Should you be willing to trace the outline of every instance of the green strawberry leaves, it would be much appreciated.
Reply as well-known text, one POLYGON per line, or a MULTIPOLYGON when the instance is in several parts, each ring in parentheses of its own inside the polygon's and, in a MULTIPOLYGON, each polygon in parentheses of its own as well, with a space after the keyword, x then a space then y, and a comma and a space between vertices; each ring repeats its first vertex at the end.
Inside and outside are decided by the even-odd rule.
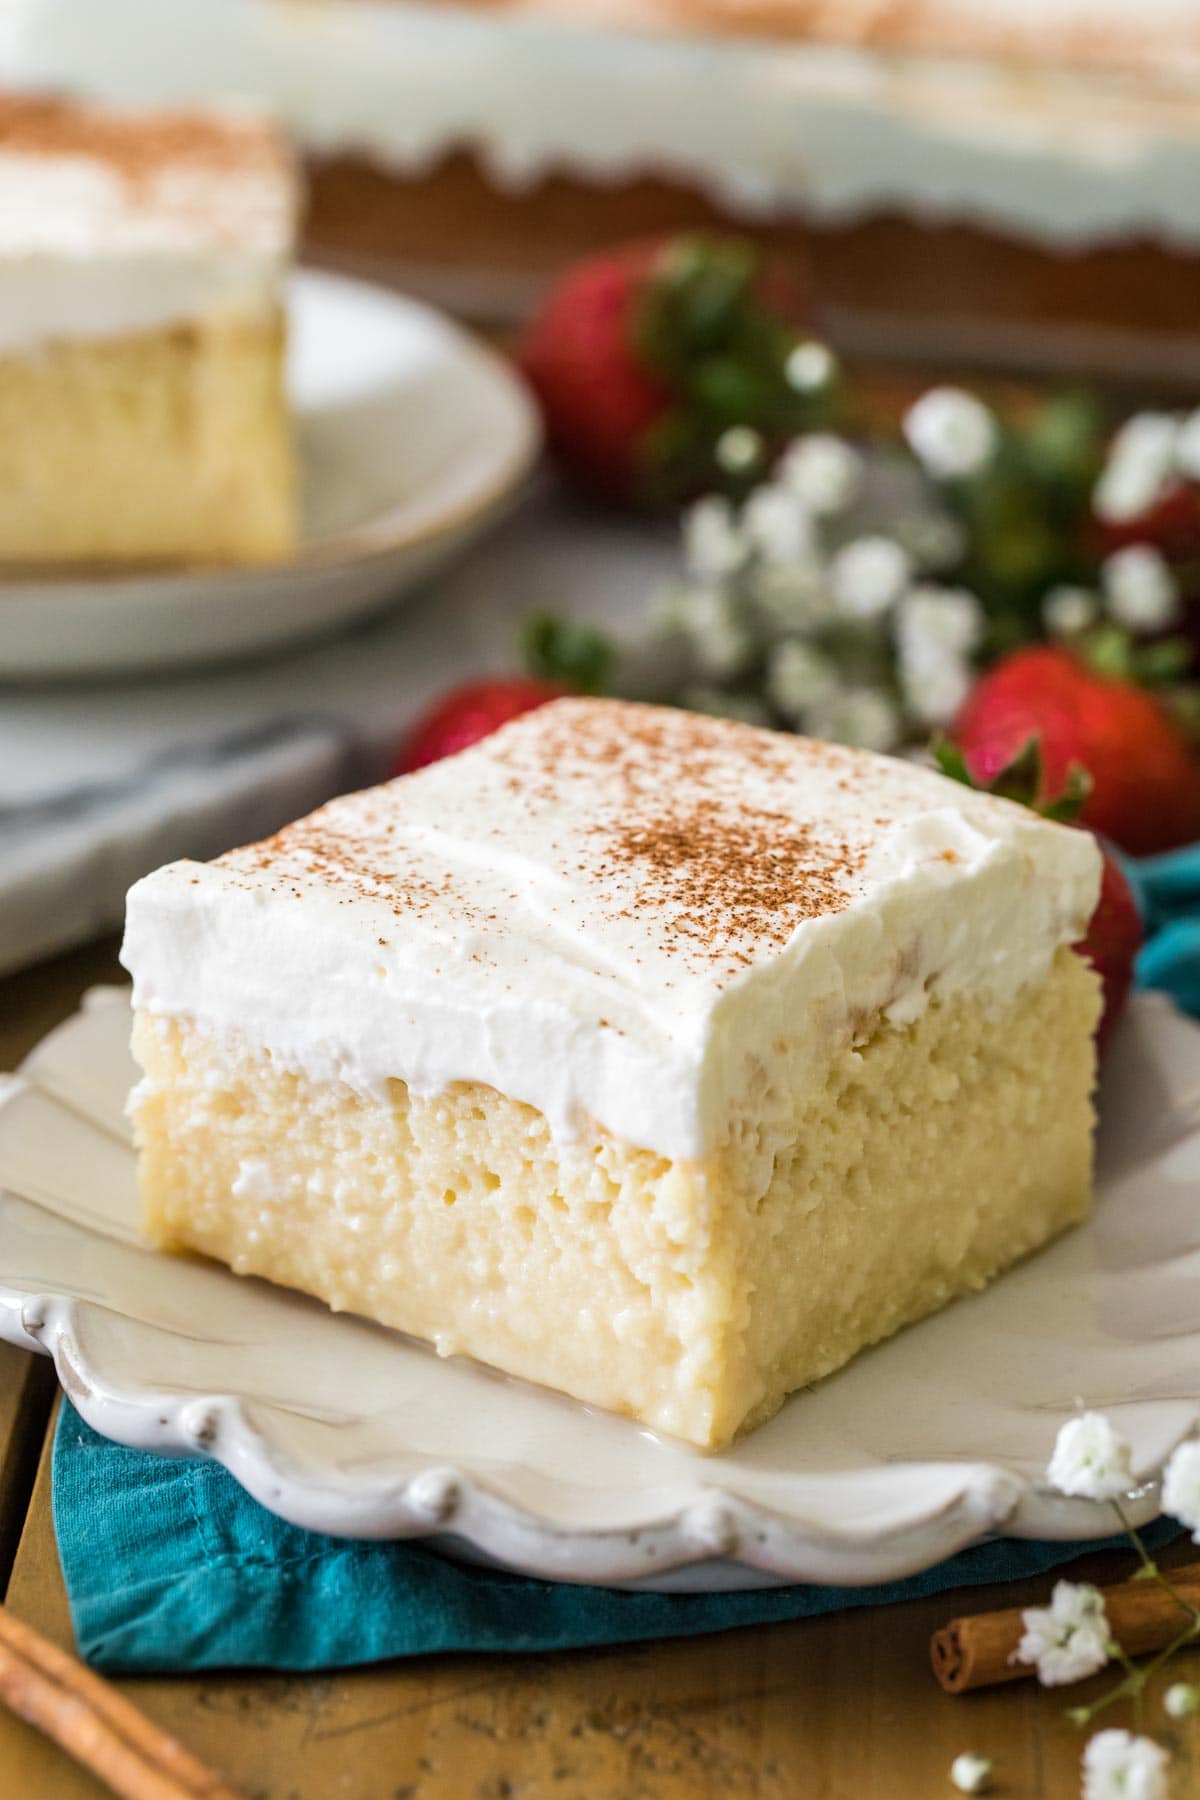
POLYGON ((799 390, 788 376, 789 360, 804 336, 787 313, 798 313, 797 297, 770 296, 761 252, 746 241, 697 235, 670 242, 637 295, 632 313, 632 343, 639 360, 670 389, 674 401, 641 448, 643 483, 649 500, 663 504, 711 486, 740 495, 760 477, 770 448, 832 417, 833 389, 799 390), (721 461, 720 444, 725 433, 748 426, 763 441, 760 455, 733 469, 721 461))
POLYGON ((936 737, 929 748, 942 774, 975 791, 985 792, 1027 806, 1049 821, 1069 823, 1078 818, 1092 789, 1092 777, 1080 763, 1072 762, 1068 769, 1065 788, 1056 796, 1045 796, 1045 774, 1040 738, 1032 734, 989 784, 981 784, 975 780, 959 747, 945 736, 936 737))
POLYGON ((529 618, 521 630, 521 647, 526 668, 534 678, 558 682, 584 695, 602 693, 607 689, 616 660, 616 651, 610 639, 596 627, 582 621, 544 612, 529 618))
POLYGON ((1095 673, 1110 679, 1127 681, 1150 688, 1173 684, 1186 674, 1192 659, 1192 647, 1187 637, 1175 636, 1144 642, 1139 641, 1120 625, 1106 621, 1093 627, 1074 642, 1073 648, 1095 673))

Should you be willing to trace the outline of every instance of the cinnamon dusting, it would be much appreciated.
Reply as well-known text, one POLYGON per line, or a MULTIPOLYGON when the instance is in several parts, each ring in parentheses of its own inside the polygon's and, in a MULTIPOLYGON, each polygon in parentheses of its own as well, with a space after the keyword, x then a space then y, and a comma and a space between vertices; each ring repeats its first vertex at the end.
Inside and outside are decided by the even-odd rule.
MULTIPOLYGON (((718 981, 786 943, 801 922, 843 911, 860 890, 868 841, 845 834, 831 817, 804 816, 805 772, 821 767, 838 795, 864 797, 874 778, 873 760, 858 753, 713 718, 628 703, 567 700, 503 729, 462 770, 462 783, 486 784, 476 823, 463 826, 465 839, 498 844, 495 869, 525 855, 548 876, 556 910, 573 931, 598 929, 636 958, 646 949, 718 981)), ((521 911, 531 894, 484 884, 437 862, 437 853, 412 833, 427 829, 406 803, 426 782, 449 783, 452 763, 334 803, 258 845, 220 859, 228 880, 250 886, 303 884, 335 891, 339 901, 383 904, 397 920, 434 912, 448 940, 465 931, 484 938, 512 928, 493 908, 499 896, 521 911)))
POLYGON ((80 157, 99 160, 131 186, 160 175, 165 167, 180 164, 214 173, 255 173, 283 178, 291 174, 291 157, 280 134, 265 119, 228 113, 189 111, 119 111, 59 98, 11 93, 0 95, 0 153, 51 158, 80 157))

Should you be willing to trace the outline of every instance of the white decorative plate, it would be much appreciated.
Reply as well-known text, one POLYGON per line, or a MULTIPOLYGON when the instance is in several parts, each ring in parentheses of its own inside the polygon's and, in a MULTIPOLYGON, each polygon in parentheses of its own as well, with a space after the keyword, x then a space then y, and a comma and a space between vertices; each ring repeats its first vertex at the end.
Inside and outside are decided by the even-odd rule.
POLYGON ((1200 1030, 1156 996, 1137 999, 1105 1072, 1099 1201, 1094 1221, 976 1296, 905 1332, 814 1389, 795 1395, 775 1419, 721 1456, 703 1456, 627 1423, 455 1359, 443 1361, 412 1341, 200 1261, 169 1258, 138 1245, 132 1155, 121 1109, 130 1079, 125 995, 106 990, 44 1042, 0 1094, 0 1335, 51 1354, 72 1400, 95 1428, 129 1445, 215 1456, 263 1505, 304 1526, 352 1535, 440 1537, 450 1549, 526 1572, 584 1582, 703 1589, 779 1582, 870 1583, 912 1573, 989 1534, 1088 1538, 1112 1532, 1109 1508, 1048 1493, 1041 1476, 1058 1427, 1081 1401, 1109 1411, 1132 1442, 1141 1484, 1129 1504, 1142 1521, 1157 1512, 1156 1470, 1200 1416, 1200 1030))
POLYGON ((518 488, 538 455, 540 432, 534 404, 505 361, 434 311, 383 288, 314 271, 300 271, 289 286, 289 386, 295 413, 302 482, 302 541, 297 556, 283 563, 250 569, 155 571, 8 571, 0 580, 0 678, 62 677, 203 665, 264 651, 338 626, 400 597, 432 572, 486 523, 518 488))

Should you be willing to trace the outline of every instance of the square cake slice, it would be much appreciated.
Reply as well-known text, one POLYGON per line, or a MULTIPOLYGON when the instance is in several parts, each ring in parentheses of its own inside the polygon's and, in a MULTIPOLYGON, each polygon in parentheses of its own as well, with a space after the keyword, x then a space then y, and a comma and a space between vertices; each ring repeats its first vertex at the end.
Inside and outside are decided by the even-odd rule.
POLYGON ((476 748, 379 788, 340 799, 271 839, 205 865, 172 863, 132 889, 123 957, 134 978, 135 1052, 145 1073, 132 1101, 146 1230, 160 1247, 188 1248, 596 1404, 705 1447, 719 1446, 867 1346, 974 1288, 1084 1216, 1089 1208, 1097 977, 1075 951, 1098 894, 1100 859, 1093 839, 907 763, 677 711, 569 698, 515 721, 476 748))
POLYGON ((273 128, 257 117, 231 113, 119 113, 65 101, 0 97, 0 562, 256 563, 289 555, 296 538, 295 472, 283 376, 282 279, 292 252, 299 189, 292 159, 273 128))

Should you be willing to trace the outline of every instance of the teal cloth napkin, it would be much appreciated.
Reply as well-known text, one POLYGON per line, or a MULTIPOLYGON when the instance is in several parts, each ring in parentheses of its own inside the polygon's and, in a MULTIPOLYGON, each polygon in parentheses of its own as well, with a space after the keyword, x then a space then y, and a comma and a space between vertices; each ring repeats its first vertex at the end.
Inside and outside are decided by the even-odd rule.
MULTIPOLYGON (((748 1593, 663 1595, 549 1583, 452 1562, 418 1544, 351 1542, 306 1531, 282 1522, 249 1498, 220 1466, 210 1460, 176 1459, 120 1448, 92 1431, 64 1400, 53 1451, 53 1501, 59 1548, 79 1653, 97 1668, 120 1673, 176 1672, 235 1667, 308 1670, 348 1667, 384 1659, 445 1651, 533 1652, 707 1633, 762 1622, 789 1620, 1037 1574, 1102 1545, 994 1540, 969 1549, 919 1576, 870 1588, 789 1587, 748 1593)), ((1156 1545, 1178 1533, 1161 1521, 1146 1535, 1156 1545)))
MULTIPOLYGON (((250 1499, 221 1467, 209 1460, 172 1459, 120 1448, 99 1436, 64 1402, 54 1446, 53 1504, 61 1561, 80 1653, 97 1667, 114 1672, 170 1672, 250 1666, 297 1670, 345 1667, 388 1658, 446 1651, 541 1651, 696 1634, 889 1602, 1044 1572, 1097 1545, 996 1540, 974 1547, 911 1579, 869 1588, 790 1587, 751 1593, 667 1596, 547 1583, 454 1563, 418 1544, 355 1543, 308 1532, 281 1522, 250 1499)), ((1151 933, 1138 968, 1139 986, 1167 988, 1185 1008, 1200 1014, 1200 846, 1126 866, 1151 933)), ((1155 1544, 1176 1535, 1176 1527, 1161 1521, 1148 1535, 1155 1544)))
POLYGON ((1156 857, 1121 860, 1139 903, 1147 936, 1138 960, 1136 978, 1138 987, 1163 990, 1171 994, 1181 1008, 1200 1017, 1200 843, 1156 857))

